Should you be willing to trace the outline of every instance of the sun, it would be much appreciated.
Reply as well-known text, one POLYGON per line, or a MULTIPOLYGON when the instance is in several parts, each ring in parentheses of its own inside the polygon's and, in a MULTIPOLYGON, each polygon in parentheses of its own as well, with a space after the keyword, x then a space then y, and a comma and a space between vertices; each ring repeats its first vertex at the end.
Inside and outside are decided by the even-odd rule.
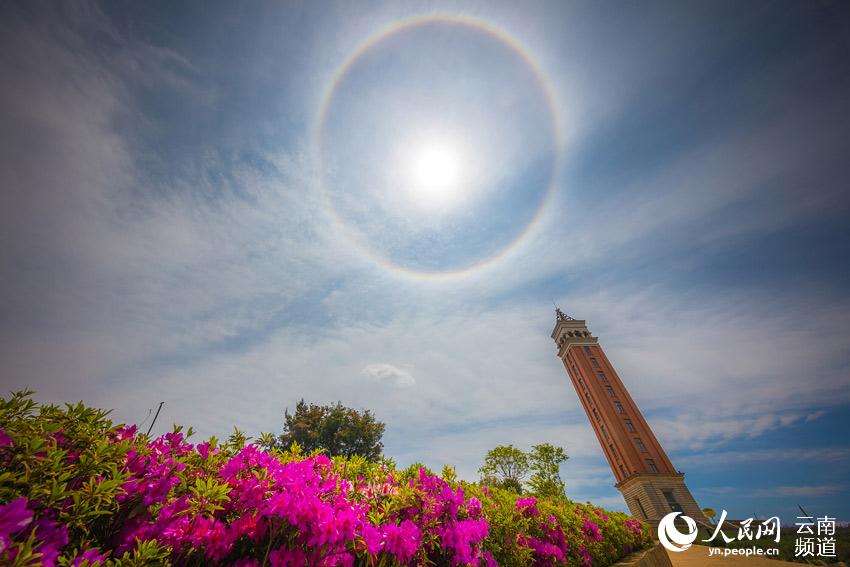
POLYGON ((433 210, 451 208, 462 200, 464 180, 463 159, 459 148, 449 141, 423 141, 412 148, 407 159, 406 172, 408 195, 415 204, 424 209, 433 210))
POLYGON ((456 151, 446 146, 434 146, 421 149, 416 156, 413 174, 416 184, 425 191, 439 193, 447 190, 458 183, 460 165, 458 161, 456 151))

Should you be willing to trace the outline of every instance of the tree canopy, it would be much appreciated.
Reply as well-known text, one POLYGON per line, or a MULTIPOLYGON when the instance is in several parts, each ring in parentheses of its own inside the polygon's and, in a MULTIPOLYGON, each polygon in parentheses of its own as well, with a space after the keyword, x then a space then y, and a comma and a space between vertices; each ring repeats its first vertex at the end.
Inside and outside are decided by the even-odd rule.
POLYGON ((522 451, 512 445, 500 445, 487 452, 483 466, 478 470, 484 483, 512 489, 519 493, 522 493, 522 482, 529 470, 528 456, 522 451))
POLYGON ((523 490, 523 481, 531 470, 532 474, 528 482, 530 492, 540 497, 565 498, 564 484, 559 475, 560 464, 568 459, 564 449, 547 443, 533 445, 531 452, 527 453, 511 445, 500 445, 488 451, 483 465, 479 470, 482 483, 513 490, 521 494, 523 490))
POLYGON ((560 498, 566 498, 564 484, 559 474, 560 464, 568 459, 564 449, 548 443, 544 443, 533 446, 529 456, 530 467, 533 472, 528 484, 532 492, 541 497, 560 498))
POLYGON ((285 409, 283 433, 278 437, 278 445, 288 449, 296 441, 306 453, 319 450, 330 456, 342 456, 349 457, 358 455, 374 461, 380 457, 383 446, 381 439, 385 430, 385 424, 377 420, 369 409, 360 411, 344 406, 339 401, 334 405, 324 405, 308 404, 302 399, 297 403, 294 414, 285 409))

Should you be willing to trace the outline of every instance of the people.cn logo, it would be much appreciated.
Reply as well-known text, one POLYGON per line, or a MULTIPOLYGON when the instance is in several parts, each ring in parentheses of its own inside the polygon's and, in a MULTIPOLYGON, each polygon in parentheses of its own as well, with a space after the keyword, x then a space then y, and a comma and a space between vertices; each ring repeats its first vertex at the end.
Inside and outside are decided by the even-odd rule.
POLYGON ((688 533, 684 534, 678 531, 674 523, 676 518, 681 512, 672 512, 661 519, 658 526, 658 536, 659 540, 666 549, 675 552, 681 552, 687 550, 697 538, 697 529, 696 522, 690 517, 683 515, 681 517, 685 522, 688 529, 688 533))

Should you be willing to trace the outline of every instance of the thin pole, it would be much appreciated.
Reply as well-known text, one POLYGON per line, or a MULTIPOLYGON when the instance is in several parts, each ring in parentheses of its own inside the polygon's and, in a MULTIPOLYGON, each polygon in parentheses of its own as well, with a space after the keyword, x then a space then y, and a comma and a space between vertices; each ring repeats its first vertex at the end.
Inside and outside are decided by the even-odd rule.
POLYGON ((154 425, 162 407, 164 405, 164 401, 161 401, 159 405, 156 413, 152 422, 151 423, 147 432, 147 435, 150 435, 152 429, 154 425))

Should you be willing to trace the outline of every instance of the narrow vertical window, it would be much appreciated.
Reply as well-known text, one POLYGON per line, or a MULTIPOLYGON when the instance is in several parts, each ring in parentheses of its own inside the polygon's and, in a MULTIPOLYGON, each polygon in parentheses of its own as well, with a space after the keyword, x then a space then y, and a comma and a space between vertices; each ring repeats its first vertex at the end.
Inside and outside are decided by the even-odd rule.
POLYGON ((655 473, 659 472, 655 463, 653 459, 647 459, 646 461, 649 468, 651 472, 655 473))
POLYGON ((606 382, 607 380, 607 378, 604 372, 602 371, 598 371, 597 374, 598 377, 601 381, 606 382))
POLYGON ((615 401, 614 403, 617 411, 618 413, 623 414, 625 413, 624 407, 622 405, 619 401, 615 401))
POLYGON ((614 391, 612 387, 609 386, 605 389, 607 390, 607 394, 611 397, 614 397, 615 395, 614 391))
POLYGON ((588 346, 584 346, 583 349, 586 354, 591 354, 590 348, 588 346))
POLYGON ((631 420, 630 419, 626 419, 625 421, 625 425, 628 431, 630 432, 634 432, 635 430, 634 426, 631 420))
POLYGON ((647 514, 640 500, 641 499, 635 498, 636 502, 641 513, 644 519, 648 518, 647 514))
POLYGON ((593 367, 597 367, 598 369, 599 365, 598 362, 596 358, 591 358, 591 363, 593 367))
POLYGON ((637 438, 634 438, 635 443, 638 448, 640 452, 648 452, 647 449, 644 444, 643 444, 641 439, 636 437, 637 438))
POLYGON ((662 493, 667 501, 667 502, 670 507, 671 511, 679 512, 683 512, 681 505, 677 501, 672 491, 662 491, 662 493))

